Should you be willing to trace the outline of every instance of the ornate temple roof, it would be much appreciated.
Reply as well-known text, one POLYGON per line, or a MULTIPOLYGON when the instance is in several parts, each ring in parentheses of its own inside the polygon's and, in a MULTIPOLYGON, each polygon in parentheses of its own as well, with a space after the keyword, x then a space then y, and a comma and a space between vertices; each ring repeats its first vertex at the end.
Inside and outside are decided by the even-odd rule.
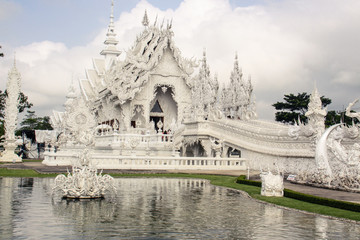
POLYGON ((181 55, 180 50, 176 47, 172 38, 174 34, 171 28, 171 23, 167 23, 165 28, 162 23, 159 27, 156 22, 150 26, 148 25, 147 14, 145 13, 143 23, 145 27, 144 31, 138 36, 132 48, 127 53, 124 61, 119 61, 106 73, 104 81, 108 88, 112 93, 117 95, 121 104, 128 100, 132 100, 135 96, 142 88, 149 79, 149 76, 154 73, 155 68, 159 63, 166 51, 166 50, 170 50, 181 71, 181 77, 185 80, 187 85, 191 86, 191 82, 190 75, 194 72, 195 61, 185 59, 181 55))
POLYGON ((106 59, 107 56, 103 50, 100 54, 105 55, 105 59, 93 59, 93 65, 94 69, 90 69, 86 71, 86 78, 80 81, 82 92, 87 100, 96 100, 99 93, 108 90, 113 96, 117 96, 118 100, 122 104, 129 100, 132 100, 148 81, 150 76, 155 70, 166 51, 169 51, 174 58, 181 72, 178 76, 185 80, 186 84, 190 87, 192 86, 192 81, 190 76, 194 71, 196 64, 194 60, 189 60, 182 57, 180 50, 176 47, 172 38, 174 34, 172 30, 172 23, 168 21, 165 27, 163 22, 160 26, 155 19, 155 23, 150 26, 146 11, 142 22, 145 27, 143 31, 137 38, 132 48, 128 50, 124 61, 117 60, 114 56, 118 56, 121 52, 115 52, 114 48, 118 42, 108 41, 110 37, 113 41, 115 35, 113 24, 113 16, 111 19, 105 43, 107 50, 111 43, 115 43, 110 46, 114 51, 109 54, 113 57, 110 61, 106 59))

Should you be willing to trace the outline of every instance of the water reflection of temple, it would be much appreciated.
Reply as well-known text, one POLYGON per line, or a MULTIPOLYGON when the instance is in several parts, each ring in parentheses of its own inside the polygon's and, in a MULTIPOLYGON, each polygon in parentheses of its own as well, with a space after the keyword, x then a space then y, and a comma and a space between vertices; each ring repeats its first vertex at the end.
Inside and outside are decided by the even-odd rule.
POLYGON ((14 178, 1 178, 0 181, 0 210, 1 214, 0 219, 0 228, 1 236, 5 239, 12 239, 13 237, 13 229, 12 229, 14 210, 12 205, 13 205, 12 191, 13 191, 14 178))

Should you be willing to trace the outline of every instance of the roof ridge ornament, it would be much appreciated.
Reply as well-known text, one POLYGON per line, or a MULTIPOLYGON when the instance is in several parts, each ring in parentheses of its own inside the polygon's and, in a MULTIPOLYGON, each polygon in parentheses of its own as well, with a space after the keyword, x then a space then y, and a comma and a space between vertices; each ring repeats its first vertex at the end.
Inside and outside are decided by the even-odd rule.
POLYGON ((147 10, 145 8, 145 12, 143 18, 142 23, 146 28, 149 24, 149 22, 147 14, 147 10))
POLYGON ((164 24, 165 18, 164 16, 162 23, 160 27, 160 29, 162 29, 164 24))
POLYGON ((170 20, 172 21, 167 20, 167 29, 171 29, 172 25, 172 23, 173 19, 170 20))
POLYGON ((158 16, 157 14, 153 25, 155 27, 156 27, 158 16))

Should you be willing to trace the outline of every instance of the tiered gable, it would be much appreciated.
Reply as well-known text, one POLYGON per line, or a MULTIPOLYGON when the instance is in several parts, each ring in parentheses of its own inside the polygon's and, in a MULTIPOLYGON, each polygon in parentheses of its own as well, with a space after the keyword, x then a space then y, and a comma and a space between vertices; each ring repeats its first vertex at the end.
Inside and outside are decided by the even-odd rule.
POLYGON ((160 72, 166 75, 178 74, 186 83, 190 88, 191 84, 191 80, 190 76, 194 70, 195 62, 181 57, 180 50, 176 47, 172 39, 173 33, 171 29, 171 24, 168 24, 166 28, 160 27, 155 24, 152 26, 146 26, 143 32, 138 36, 134 45, 127 53, 126 59, 121 62, 117 62, 116 66, 113 66, 106 74, 104 79, 107 86, 113 95, 117 95, 120 102, 122 104, 129 100, 133 100, 137 93, 139 93, 148 81, 151 74, 155 74, 160 72), (181 72, 170 72, 165 68, 161 68, 160 63, 165 62, 170 63, 166 60, 170 60, 174 59, 181 72))

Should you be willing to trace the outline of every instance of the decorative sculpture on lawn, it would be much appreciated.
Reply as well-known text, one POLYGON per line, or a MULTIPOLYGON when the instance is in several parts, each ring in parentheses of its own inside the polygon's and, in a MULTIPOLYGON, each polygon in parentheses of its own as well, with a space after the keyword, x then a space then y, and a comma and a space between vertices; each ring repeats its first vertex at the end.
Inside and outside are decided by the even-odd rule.
POLYGON ((266 196, 271 196, 282 197, 283 195, 283 191, 284 187, 283 182, 283 176, 279 174, 275 175, 270 171, 266 172, 261 172, 260 176, 261 178, 262 184, 261 191, 261 195, 266 196))

